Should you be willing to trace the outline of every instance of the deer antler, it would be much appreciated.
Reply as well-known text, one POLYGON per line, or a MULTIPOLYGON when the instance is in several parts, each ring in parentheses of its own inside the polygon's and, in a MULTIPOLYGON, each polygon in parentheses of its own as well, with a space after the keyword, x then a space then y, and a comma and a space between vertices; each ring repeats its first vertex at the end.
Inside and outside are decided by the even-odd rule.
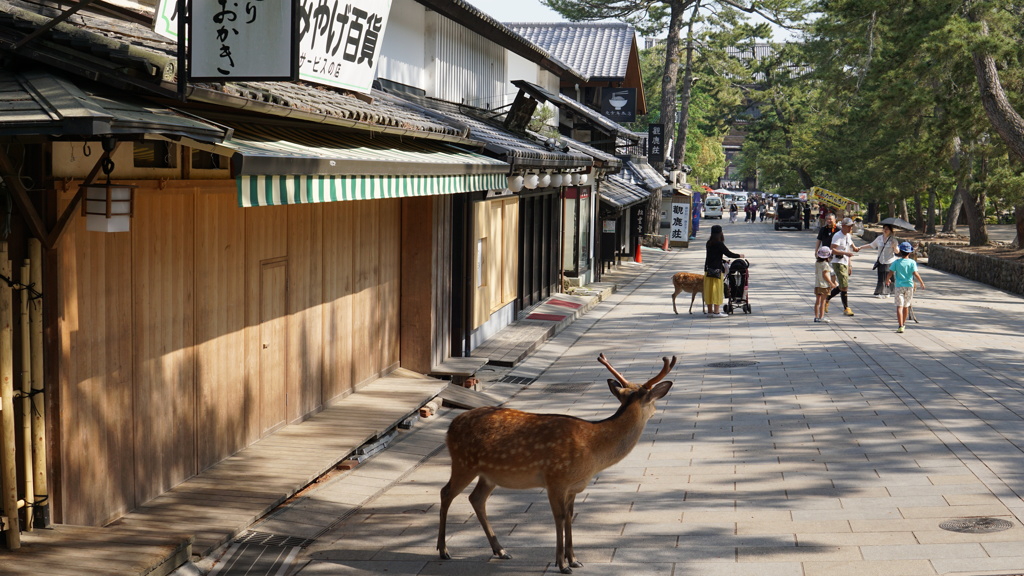
POLYGON ((608 369, 618 382, 624 386, 629 387, 635 387, 635 385, 631 383, 622 376, 610 363, 606 358, 602 352, 598 357, 598 361, 608 369))
POLYGON ((649 389, 666 377, 674 366, 676 362, 676 358, 674 355, 671 360, 667 357, 663 357, 664 366, 662 370, 653 378, 642 385, 642 388, 649 389))

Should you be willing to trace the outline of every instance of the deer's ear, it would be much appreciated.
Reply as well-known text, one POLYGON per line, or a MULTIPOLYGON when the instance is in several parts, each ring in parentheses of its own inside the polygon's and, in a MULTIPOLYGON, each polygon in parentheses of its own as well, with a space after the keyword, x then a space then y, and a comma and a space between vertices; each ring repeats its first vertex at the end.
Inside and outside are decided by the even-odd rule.
POLYGON ((653 402, 665 396, 670 389, 673 383, 672 381, 664 381, 655 385, 651 388, 648 400, 653 402))
POLYGON ((625 398, 629 394, 630 390, 622 385, 621 383, 614 379, 608 379, 607 382, 610 390, 612 394, 621 400, 625 398))

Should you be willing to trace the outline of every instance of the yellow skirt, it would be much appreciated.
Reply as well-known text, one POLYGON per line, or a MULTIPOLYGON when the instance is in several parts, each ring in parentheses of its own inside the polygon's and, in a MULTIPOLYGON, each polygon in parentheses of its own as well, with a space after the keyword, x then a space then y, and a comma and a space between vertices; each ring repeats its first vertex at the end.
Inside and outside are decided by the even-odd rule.
POLYGON ((722 278, 712 278, 705 275, 703 294, 704 302, 709 305, 722 305, 724 298, 724 287, 722 278))

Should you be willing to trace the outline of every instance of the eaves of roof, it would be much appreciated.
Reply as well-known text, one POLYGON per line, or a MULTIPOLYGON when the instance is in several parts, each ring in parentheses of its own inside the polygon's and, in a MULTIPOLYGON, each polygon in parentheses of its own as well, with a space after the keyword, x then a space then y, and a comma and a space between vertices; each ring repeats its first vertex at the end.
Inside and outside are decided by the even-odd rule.
POLYGON ((566 95, 553 93, 537 85, 524 80, 516 80, 511 83, 517 87, 525 91, 535 98, 548 102, 563 109, 584 117, 595 127, 606 134, 616 136, 634 144, 640 141, 640 137, 609 118, 566 95))
POLYGON ((534 62, 553 73, 563 81, 584 83, 591 81, 589 77, 550 53, 548 50, 524 37, 467 2, 460 0, 415 0, 421 4, 529 60, 534 62))
MULTIPOLYGON (((40 65, 65 72, 67 76, 171 103, 177 96, 176 78, 177 62, 176 45, 142 25, 83 10, 31 42, 15 50, 15 45, 28 33, 46 24, 61 12, 19 0, 0 0, 0 53, 12 54, 22 67, 37 69, 40 65)), ((392 100, 380 92, 372 93, 373 101, 367 102, 349 93, 300 82, 248 82, 216 84, 192 84, 185 89, 188 102, 370 132, 447 141, 471 146, 480 144, 466 138, 466 129, 392 100)))

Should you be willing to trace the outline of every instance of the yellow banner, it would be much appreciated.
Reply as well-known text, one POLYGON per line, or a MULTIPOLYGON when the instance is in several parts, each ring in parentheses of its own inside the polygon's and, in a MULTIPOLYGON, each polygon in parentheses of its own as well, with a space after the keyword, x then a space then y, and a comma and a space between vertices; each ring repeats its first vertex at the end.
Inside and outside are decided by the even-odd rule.
POLYGON ((859 204, 855 201, 825 189, 816 186, 811 188, 811 200, 825 203, 830 207, 839 210, 858 210, 859 204))

